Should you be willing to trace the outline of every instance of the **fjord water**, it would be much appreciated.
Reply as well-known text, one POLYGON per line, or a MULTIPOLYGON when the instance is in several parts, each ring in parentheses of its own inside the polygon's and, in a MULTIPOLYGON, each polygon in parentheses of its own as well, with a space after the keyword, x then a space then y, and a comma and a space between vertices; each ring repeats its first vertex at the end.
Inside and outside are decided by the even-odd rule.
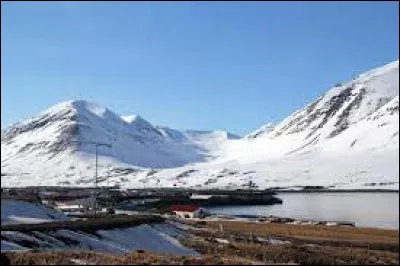
POLYGON ((346 192, 332 193, 281 193, 276 195, 283 200, 283 204, 264 206, 239 206, 210 208, 211 213, 231 215, 262 215, 266 216, 271 215, 299 219, 334 221, 354 221, 357 227, 372 227, 394 229, 399 229, 399 193, 393 192, 346 192))

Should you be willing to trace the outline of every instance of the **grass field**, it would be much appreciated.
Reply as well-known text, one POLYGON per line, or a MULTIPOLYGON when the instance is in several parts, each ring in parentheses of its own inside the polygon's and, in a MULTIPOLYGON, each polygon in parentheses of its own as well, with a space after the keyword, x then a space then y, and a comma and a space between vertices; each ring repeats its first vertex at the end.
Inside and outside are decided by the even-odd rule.
POLYGON ((167 265, 239 265, 260 264, 251 260, 247 260, 242 258, 214 256, 209 255, 198 257, 190 257, 168 256, 156 254, 134 252, 123 255, 114 255, 91 252, 44 252, 42 253, 10 253, 2 254, 1 265, 86 265, 167 265))
POLYGON ((278 236, 312 240, 310 239, 319 240, 348 241, 374 243, 399 244, 399 231, 397 230, 380 229, 372 228, 344 227, 327 226, 319 225, 296 225, 272 223, 259 223, 235 221, 211 221, 206 223, 208 228, 219 230, 221 223, 225 232, 247 233, 270 236, 278 236))
POLYGON ((265 263, 295 263, 305 265, 313 265, 320 264, 324 265, 341 264, 383 264, 394 265, 399 264, 399 230, 391 230, 368 228, 336 227, 304 225, 293 225, 269 223, 260 223, 236 221, 206 221, 196 232, 197 238, 183 240, 184 245, 197 249, 201 254, 219 254, 226 257, 234 256, 265 263), (289 243, 276 245, 261 243, 253 240, 258 237, 279 239, 289 241, 289 243), (230 242, 226 245, 215 242, 216 237, 223 238, 230 242), (223 229, 221 233, 221 224, 223 229))
POLYGON ((188 231, 194 236, 180 239, 181 243, 199 252, 203 256, 197 257, 184 257, 166 256, 158 254, 135 252, 123 255, 102 254, 89 252, 60 252, 20 253, 8 253, 4 254, 10 261, 12 265, 59 265, 84 263, 102 265, 108 264, 135 265, 151 264, 168 265, 174 264, 181 265, 221 265, 238 264, 269 265, 280 264, 315 265, 346 265, 350 264, 375 265, 399 265, 399 231, 367 228, 335 227, 246 222, 238 221, 216 221, 198 222, 184 220, 189 227, 188 231), (286 240, 286 243, 274 244, 261 242, 257 242, 257 237, 262 237, 266 239, 275 239, 286 240))

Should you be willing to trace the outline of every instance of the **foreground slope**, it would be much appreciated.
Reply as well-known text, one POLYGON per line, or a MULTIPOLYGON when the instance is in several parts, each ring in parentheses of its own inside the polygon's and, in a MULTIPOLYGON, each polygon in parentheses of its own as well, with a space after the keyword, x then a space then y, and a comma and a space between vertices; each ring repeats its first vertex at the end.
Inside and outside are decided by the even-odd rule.
MULTIPOLYGON (((119 227, 116 225, 111 229, 99 229, 95 227, 91 227, 89 231, 74 229, 69 229, 65 227, 53 228, 46 227, 46 231, 7 231, 5 230, 1 232, 1 251, 27 250, 33 248, 39 250, 74 250, 78 251, 89 250, 104 252, 120 253, 124 253, 136 250, 141 250, 158 253, 185 256, 196 256, 198 253, 180 244, 177 238, 182 237, 188 237, 188 235, 173 224, 168 222, 162 222, 156 223, 150 222, 134 226, 130 225, 119 227)), ((51 209, 41 204, 37 204, 16 200, 11 200, 3 199, 1 202, 1 209, 2 225, 13 223, 19 225, 29 223, 38 224, 53 221, 66 221, 70 219, 59 210, 51 209)), ((112 221, 114 217, 109 217, 107 221, 112 221)), ((76 224, 80 221, 74 221, 76 224)), ((136 218, 132 215, 132 219, 136 218)))

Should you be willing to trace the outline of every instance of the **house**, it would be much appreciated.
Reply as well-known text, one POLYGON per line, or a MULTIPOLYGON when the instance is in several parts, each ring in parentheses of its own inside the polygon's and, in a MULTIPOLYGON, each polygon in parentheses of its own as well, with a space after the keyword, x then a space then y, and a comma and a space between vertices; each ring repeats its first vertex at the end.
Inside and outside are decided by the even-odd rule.
POLYGON ((60 204, 62 205, 57 205, 56 208, 66 213, 73 212, 83 212, 87 210, 88 208, 80 204, 73 205, 67 204, 60 204))
POLYGON ((179 218, 201 218, 205 217, 206 213, 206 211, 202 208, 196 205, 173 205, 169 207, 169 211, 174 215, 175 215, 179 218))
MULTIPOLYGON (((60 210, 64 212, 85 212, 89 210, 89 209, 93 209, 94 203, 93 198, 89 197, 90 198, 85 198, 72 200, 68 200, 54 201, 54 206, 60 210)), ((99 206, 96 207, 99 208, 99 206)))

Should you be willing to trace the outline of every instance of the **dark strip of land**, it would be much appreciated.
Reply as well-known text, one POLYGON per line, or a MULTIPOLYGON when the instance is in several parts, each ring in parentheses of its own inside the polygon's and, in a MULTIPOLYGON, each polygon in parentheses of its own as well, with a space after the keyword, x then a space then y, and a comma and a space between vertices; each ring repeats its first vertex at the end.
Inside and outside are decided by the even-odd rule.
POLYGON ((85 220, 61 221, 48 222, 31 224, 9 224, 1 225, 1 231, 17 231, 21 232, 38 231, 51 231, 61 229, 79 230, 86 231, 92 231, 109 229, 133 226, 144 224, 155 223, 161 223, 166 219, 157 215, 116 215, 118 216, 113 216, 98 218, 93 218, 85 220))
POLYGON ((348 189, 344 190, 338 189, 312 189, 292 190, 289 189, 285 190, 275 190, 273 191, 279 194, 282 193, 372 193, 370 192, 377 193, 399 193, 400 191, 399 190, 385 189, 348 189))

